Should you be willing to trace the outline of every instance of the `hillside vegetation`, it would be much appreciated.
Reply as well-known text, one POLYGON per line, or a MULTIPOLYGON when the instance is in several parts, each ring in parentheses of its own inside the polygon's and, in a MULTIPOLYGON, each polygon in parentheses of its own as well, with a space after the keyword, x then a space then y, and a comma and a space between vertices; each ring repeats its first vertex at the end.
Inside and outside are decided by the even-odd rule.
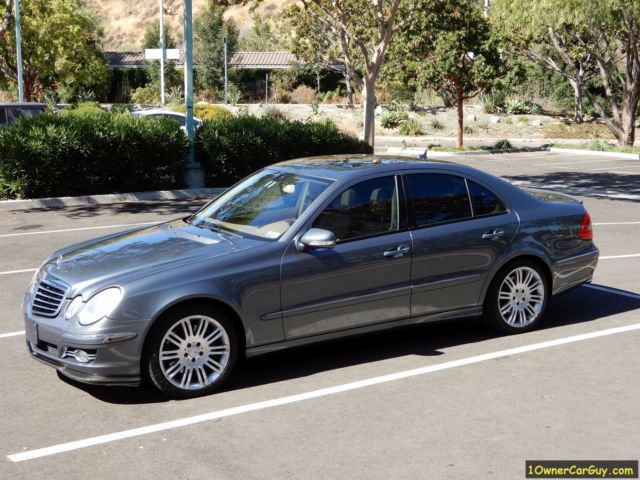
MULTIPOLYGON (((158 18, 158 4, 156 0, 147 0, 133 3, 129 0, 112 0, 108 1, 96 0, 88 0, 87 4, 94 11, 104 30, 105 35, 104 50, 122 51, 139 49, 145 29, 158 18)), ((165 22, 170 26, 177 37, 181 38, 182 26, 183 0, 164 0, 165 10, 165 22)), ((241 34, 251 29, 253 23, 249 5, 230 7, 225 17, 232 19, 238 27, 241 34)), ((259 4, 257 12, 264 14, 275 14, 281 11, 286 6, 294 2, 292 0, 267 0, 259 4)), ((206 7, 208 0, 193 0, 193 17, 206 7)))

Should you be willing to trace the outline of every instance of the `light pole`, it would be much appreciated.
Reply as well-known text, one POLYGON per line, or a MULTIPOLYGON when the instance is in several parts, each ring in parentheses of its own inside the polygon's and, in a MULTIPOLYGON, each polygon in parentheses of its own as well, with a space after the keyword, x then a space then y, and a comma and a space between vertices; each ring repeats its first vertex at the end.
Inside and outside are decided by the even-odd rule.
POLYGON ((22 65, 21 37, 20 9, 19 0, 15 0, 15 20, 16 42, 16 53, 17 75, 18 92, 19 102, 24 102, 23 76, 22 65))
POLYGON ((164 36, 163 13, 163 0, 158 0, 159 14, 159 45, 161 50, 160 63, 160 84, 161 104, 164 105, 165 103, 165 53, 164 36))
POLYGON ((228 66, 227 68, 228 62, 228 43, 226 35, 224 38, 224 103, 228 105, 228 66))
POLYGON ((194 132, 193 109, 193 51, 192 44, 193 40, 192 27, 192 0, 184 0, 184 70, 185 92, 185 126, 190 142, 190 146, 187 159, 185 181, 190 188, 202 188, 204 185, 204 173, 199 162, 196 162, 194 156, 194 132))

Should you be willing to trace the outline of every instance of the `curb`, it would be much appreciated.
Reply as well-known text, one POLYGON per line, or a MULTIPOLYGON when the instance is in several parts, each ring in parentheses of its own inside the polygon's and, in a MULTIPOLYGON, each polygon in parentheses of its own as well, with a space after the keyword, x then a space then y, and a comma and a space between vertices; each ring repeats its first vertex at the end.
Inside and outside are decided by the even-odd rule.
POLYGON ((430 157, 451 157, 471 155, 496 155, 506 153, 520 153, 527 152, 550 151, 550 147, 525 147, 521 148, 501 149, 502 150, 494 149, 489 149, 475 150, 456 152, 428 150, 427 156, 430 157))
POLYGON ((72 206, 103 205, 119 203, 130 203, 150 201, 169 200, 185 200, 207 198, 214 197, 226 190, 223 188, 201 188, 199 189, 190 189, 155 191, 110 194, 70 197, 54 197, 50 198, 7 200, 0 201, 0 210, 19 210, 68 207, 72 206))
POLYGON ((640 160, 640 154, 633 153, 613 152, 601 151, 578 149, 572 149, 564 148, 552 147, 548 149, 550 152, 580 154, 584 155, 599 156, 619 158, 636 160, 640 160))

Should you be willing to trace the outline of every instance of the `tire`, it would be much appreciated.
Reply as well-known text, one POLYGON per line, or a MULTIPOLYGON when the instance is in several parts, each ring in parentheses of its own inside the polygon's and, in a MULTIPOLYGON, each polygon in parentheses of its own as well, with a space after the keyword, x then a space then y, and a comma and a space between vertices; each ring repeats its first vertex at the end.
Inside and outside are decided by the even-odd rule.
POLYGON ((547 279, 542 269, 534 262, 526 260, 516 260, 503 267, 495 276, 487 292, 483 308, 483 321, 491 328, 507 334, 512 334, 530 331, 536 327, 544 313, 549 295, 549 288, 547 279))
POLYGON ((153 327, 144 348, 141 364, 143 378, 166 395, 176 399, 191 398, 211 393, 220 388, 229 376, 236 362, 238 355, 238 344, 237 335, 232 322, 224 312, 207 304, 178 307, 159 319, 153 327))

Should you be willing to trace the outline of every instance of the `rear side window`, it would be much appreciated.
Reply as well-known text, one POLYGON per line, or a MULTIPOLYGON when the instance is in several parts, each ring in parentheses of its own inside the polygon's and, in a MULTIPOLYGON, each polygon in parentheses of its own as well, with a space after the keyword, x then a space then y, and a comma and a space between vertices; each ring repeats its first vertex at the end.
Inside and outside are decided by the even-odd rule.
POLYGON ((470 180, 467 180, 469 191, 473 206, 474 216, 480 216, 496 214, 507 211, 504 204, 490 191, 478 184, 470 180))
POLYGON ((468 218, 472 217, 470 204, 464 179, 458 176, 443 174, 411 174, 407 176, 410 194, 415 216, 416 226, 423 226, 468 218))

